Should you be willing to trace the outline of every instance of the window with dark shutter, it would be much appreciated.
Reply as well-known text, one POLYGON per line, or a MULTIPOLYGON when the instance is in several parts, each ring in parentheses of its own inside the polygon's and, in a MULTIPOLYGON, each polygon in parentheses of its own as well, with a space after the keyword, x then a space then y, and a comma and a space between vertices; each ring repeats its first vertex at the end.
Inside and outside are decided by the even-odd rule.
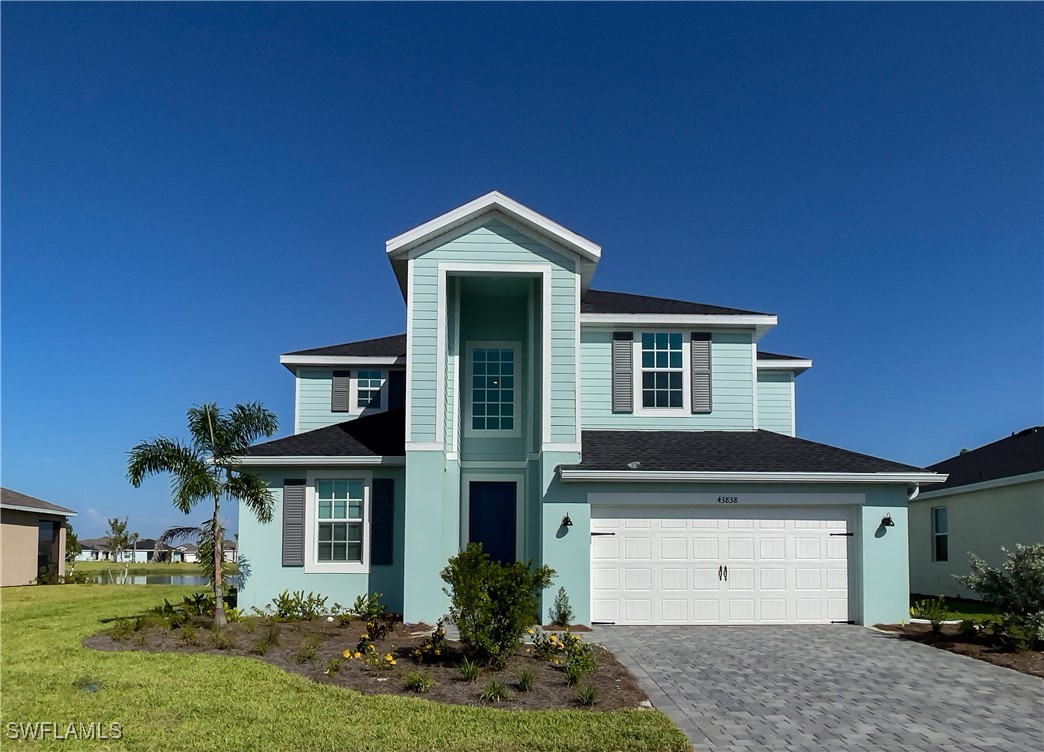
POLYGON ((349 412, 350 408, 350 371, 333 371, 331 387, 331 412, 349 412))
POLYGON ((692 380, 691 413, 708 413, 712 412, 711 385, 711 337, 710 333, 691 332, 691 376, 692 380))
POLYGON ((282 541, 282 566, 304 566, 305 495, 306 481, 302 479, 289 479, 284 481, 282 499, 283 510, 282 541))
POLYGON ((393 563, 393 521, 394 499, 394 479, 376 478, 372 484, 372 498, 370 560, 371 565, 389 565, 393 563))
POLYGON ((633 354, 632 350, 633 332, 614 332, 612 342, 612 412, 617 413, 633 413, 633 354))

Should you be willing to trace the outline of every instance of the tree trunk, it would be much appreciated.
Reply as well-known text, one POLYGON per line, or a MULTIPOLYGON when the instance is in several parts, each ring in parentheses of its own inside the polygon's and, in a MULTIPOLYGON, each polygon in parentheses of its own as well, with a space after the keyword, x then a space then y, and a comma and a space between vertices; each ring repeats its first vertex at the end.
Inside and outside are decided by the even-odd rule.
POLYGON ((214 622, 216 627, 224 627, 227 623, 224 612, 222 578, 223 559, 222 540, 222 531, 219 524, 219 510, 220 496, 214 495, 214 513, 212 523, 212 531, 214 538, 212 547, 214 558, 214 599, 215 603, 214 622))

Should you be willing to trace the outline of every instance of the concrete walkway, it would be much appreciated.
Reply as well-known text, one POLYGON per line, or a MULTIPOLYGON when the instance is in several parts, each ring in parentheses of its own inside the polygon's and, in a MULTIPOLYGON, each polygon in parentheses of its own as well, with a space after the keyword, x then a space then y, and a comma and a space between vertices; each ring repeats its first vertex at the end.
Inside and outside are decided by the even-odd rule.
POLYGON ((924 752, 1041 752, 1044 748, 1044 680, 934 648, 891 637, 860 626, 820 626, 694 627, 597 627, 589 639, 607 646, 635 675, 655 706, 675 721, 693 743, 697 752, 753 752, 757 750, 810 750, 924 752))

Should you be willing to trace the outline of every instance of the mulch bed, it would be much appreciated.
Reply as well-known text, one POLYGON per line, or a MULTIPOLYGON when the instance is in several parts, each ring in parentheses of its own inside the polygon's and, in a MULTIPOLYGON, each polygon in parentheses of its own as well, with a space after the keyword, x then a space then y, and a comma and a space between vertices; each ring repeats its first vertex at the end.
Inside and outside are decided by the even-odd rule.
MULTIPOLYGON (((145 627, 120 640, 113 639, 111 629, 85 638, 84 645, 93 649, 223 654, 254 658, 304 676, 316 682, 338 686, 365 693, 408 695, 452 704, 481 705, 520 710, 579 708, 578 688, 567 686, 563 668, 535 658, 524 649, 510 659, 503 670, 483 669, 476 681, 462 680, 458 667, 463 656, 459 644, 450 640, 436 664, 418 664, 410 657, 413 649, 429 641, 433 627, 422 624, 398 624, 384 640, 376 644, 379 654, 392 653, 397 665, 384 669, 373 668, 358 660, 344 660, 333 675, 325 673, 330 660, 340 658, 344 650, 353 649, 366 627, 357 620, 344 627, 322 620, 279 623, 278 644, 267 648, 262 656, 251 651, 266 629, 263 619, 251 617, 239 623, 230 623, 222 633, 228 644, 219 649, 211 630, 198 626, 194 629, 195 644, 188 643, 183 629, 169 629, 158 625, 145 627), (511 698, 497 703, 484 702, 479 696, 491 678, 506 684, 511 698), (405 688, 405 677, 418 670, 429 675, 436 683, 421 695, 405 688), (521 692, 513 674, 526 668, 534 677, 531 691, 521 692), (315 644, 314 658, 307 649, 309 644, 315 644)), ((595 687, 597 700, 592 710, 634 709, 648 699, 628 670, 621 665, 609 651, 595 645, 596 668, 580 682, 595 687)))
POLYGON ((1017 651, 996 636, 989 634, 978 634, 973 637, 960 634, 957 627, 947 625, 943 626, 940 632, 933 632, 929 624, 887 625, 877 624, 875 628, 896 634, 900 638, 914 641, 1016 670, 1033 676, 1044 677, 1044 652, 1037 650, 1017 651))

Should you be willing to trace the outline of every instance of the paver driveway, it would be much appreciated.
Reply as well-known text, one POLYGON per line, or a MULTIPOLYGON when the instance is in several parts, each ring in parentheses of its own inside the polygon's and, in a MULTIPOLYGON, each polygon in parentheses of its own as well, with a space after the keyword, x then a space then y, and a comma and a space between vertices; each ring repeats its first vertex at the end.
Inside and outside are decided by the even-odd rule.
POLYGON ((752 752, 756 750, 891 750, 906 752, 979 751, 1042 752, 1044 743, 1044 680, 926 646, 902 640, 858 626, 685 627, 598 627, 590 639, 606 646, 635 674, 655 706, 672 718, 690 738, 698 752, 752 752))

